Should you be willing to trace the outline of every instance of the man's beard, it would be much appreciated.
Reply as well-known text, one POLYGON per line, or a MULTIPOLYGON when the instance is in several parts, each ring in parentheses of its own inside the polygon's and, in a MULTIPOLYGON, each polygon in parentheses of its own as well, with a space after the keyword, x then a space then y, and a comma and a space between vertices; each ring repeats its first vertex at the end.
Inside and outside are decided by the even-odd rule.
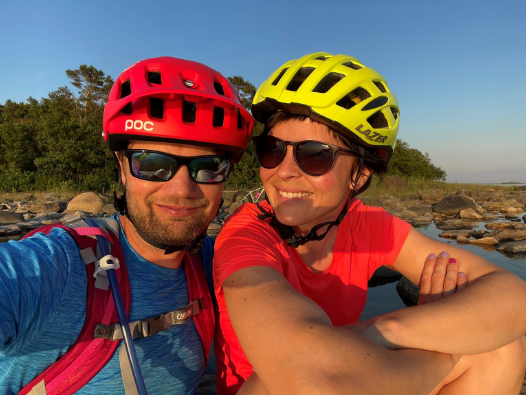
POLYGON ((132 193, 126 192, 127 215, 133 224, 149 238, 158 243, 169 245, 186 245, 198 237, 201 233, 205 232, 209 224, 213 218, 208 218, 205 210, 211 203, 206 199, 175 199, 159 201, 157 202, 151 197, 146 198, 145 207, 140 208, 139 204, 134 198, 132 193), (181 218, 177 218, 155 214, 152 205, 156 203, 171 205, 176 205, 191 208, 201 207, 204 208, 193 215, 181 218))

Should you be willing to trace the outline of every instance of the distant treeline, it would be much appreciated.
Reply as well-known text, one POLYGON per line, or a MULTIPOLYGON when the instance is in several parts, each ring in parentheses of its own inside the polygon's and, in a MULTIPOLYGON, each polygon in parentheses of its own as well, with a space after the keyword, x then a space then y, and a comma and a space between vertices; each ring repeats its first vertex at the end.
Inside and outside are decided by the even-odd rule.
MULTIPOLYGON (((31 97, 25 102, 18 103, 8 100, 0 107, 0 191, 6 192, 64 190, 78 190, 109 191, 116 187, 117 177, 117 164, 101 136, 104 105, 114 80, 93 66, 81 65, 78 70, 66 70, 66 74, 79 93, 75 94, 67 86, 61 87, 39 101, 31 97)), ((409 147, 408 143, 398 140, 389 173, 406 177, 415 177, 433 180, 445 180, 446 172, 431 163, 429 156, 409 147)), ((251 187, 259 183, 259 170, 252 153, 252 143, 250 143, 247 152, 235 167, 227 183, 230 189, 251 187)), ((245 107, 249 108, 256 89, 251 83, 238 76, 228 78, 238 91, 245 107)), ((255 134, 261 133, 262 125, 256 123, 255 134)))

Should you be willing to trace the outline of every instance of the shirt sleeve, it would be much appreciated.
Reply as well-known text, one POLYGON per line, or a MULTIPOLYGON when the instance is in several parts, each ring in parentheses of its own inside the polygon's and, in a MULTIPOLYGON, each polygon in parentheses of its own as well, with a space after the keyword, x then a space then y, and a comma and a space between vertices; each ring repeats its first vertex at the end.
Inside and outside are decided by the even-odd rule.
POLYGON ((12 241, 0 245, 0 350, 9 347, 13 347, 18 341, 22 341, 29 336, 34 336, 52 315, 60 300, 68 281, 74 278, 86 277, 84 265, 72 265, 72 261, 77 262, 79 255, 78 249, 72 238, 60 229, 54 229, 49 236, 39 233, 30 238, 18 242, 12 241))
POLYGON ((218 236, 215 244, 214 267, 214 285, 216 294, 220 294, 224 282, 230 275, 239 270, 247 267, 262 266, 273 268, 283 274, 282 260, 283 262, 283 243, 276 231, 264 221, 257 218, 255 208, 246 207, 230 217, 218 236))

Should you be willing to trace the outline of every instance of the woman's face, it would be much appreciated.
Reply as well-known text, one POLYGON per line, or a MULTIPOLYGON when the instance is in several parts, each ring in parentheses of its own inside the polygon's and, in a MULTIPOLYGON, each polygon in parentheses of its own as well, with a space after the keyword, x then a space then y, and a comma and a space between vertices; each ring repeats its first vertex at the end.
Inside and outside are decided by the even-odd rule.
MULTIPOLYGON (((359 161, 355 155, 338 152, 331 170, 322 176, 311 176, 304 173, 300 170, 293 157, 293 147, 288 144, 286 156, 277 167, 270 169, 260 168, 260 175, 267 195, 278 219, 281 223, 294 227, 302 233, 307 233, 314 225, 336 219, 340 212, 352 187, 352 172, 357 170, 359 161)), ((279 123, 270 130, 269 135, 288 141, 314 140, 331 144, 342 147, 341 143, 332 136, 325 125, 307 119, 303 121, 299 120, 292 120, 279 123)), ((355 188, 358 189, 367 178, 363 177, 355 188)))

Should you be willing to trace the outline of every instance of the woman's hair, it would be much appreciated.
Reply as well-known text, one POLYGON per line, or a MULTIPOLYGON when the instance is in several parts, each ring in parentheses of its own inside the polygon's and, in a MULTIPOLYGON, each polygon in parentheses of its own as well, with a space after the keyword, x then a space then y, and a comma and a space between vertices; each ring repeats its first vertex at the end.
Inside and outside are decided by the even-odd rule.
MULTIPOLYGON (((380 160, 376 155, 376 150, 359 146, 348 139, 327 125, 319 123, 324 126, 325 126, 330 134, 343 145, 355 153, 359 157, 363 157, 363 166, 368 168, 381 179, 387 171, 387 164, 384 160, 380 160)), ((306 115, 299 115, 281 111, 277 111, 268 118, 264 126, 263 134, 268 134, 272 128, 281 123, 294 120, 316 122, 306 115)), ((372 175, 371 175, 363 186, 355 193, 357 194, 361 193, 367 189, 371 183, 372 175)))

